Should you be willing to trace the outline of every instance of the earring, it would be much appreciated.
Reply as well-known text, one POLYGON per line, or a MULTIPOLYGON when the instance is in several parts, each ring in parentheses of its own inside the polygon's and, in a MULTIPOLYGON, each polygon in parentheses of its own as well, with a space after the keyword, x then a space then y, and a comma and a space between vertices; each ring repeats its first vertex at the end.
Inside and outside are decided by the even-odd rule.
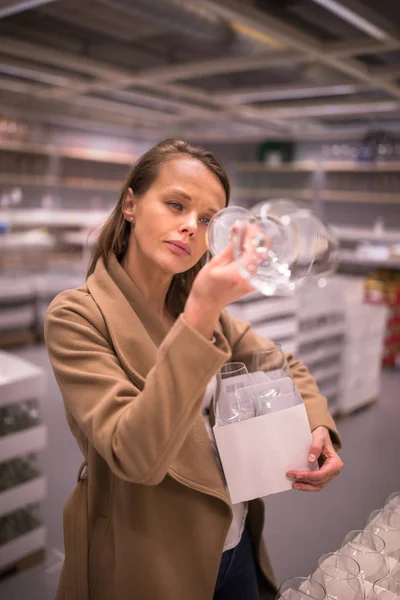
POLYGON ((130 222, 133 222, 134 220, 134 218, 132 217, 130 217, 130 222))

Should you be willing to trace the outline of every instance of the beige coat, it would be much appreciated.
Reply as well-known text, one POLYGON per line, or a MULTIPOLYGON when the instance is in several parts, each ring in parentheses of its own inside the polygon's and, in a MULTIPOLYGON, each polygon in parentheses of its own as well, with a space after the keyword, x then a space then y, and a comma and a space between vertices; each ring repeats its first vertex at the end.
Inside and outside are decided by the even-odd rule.
MULTIPOLYGON (((226 361, 233 360, 249 364, 253 349, 272 344, 257 335, 248 324, 234 320, 225 312, 221 315, 214 346, 179 318, 168 333, 114 257, 106 268, 101 258, 85 286, 63 292, 52 302, 46 319, 45 336, 52 365, 64 400, 67 420, 87 463, 64 509, 64 536, 66 556, 56 600, 212 600, 224 542, 231 521, 232 511, 201 414, 201 405, 207 383, 226 361)), ((303 364, 289 357, 291 373, 305 401, 311 429, 324 424, 336 439, 337 434, 325 401, 303 364)), ((268 597, 273 575, 261 537, 263 525, 263 503, 258 499, 249 504, 249 523, 258 560, 261 597, 268 597)))

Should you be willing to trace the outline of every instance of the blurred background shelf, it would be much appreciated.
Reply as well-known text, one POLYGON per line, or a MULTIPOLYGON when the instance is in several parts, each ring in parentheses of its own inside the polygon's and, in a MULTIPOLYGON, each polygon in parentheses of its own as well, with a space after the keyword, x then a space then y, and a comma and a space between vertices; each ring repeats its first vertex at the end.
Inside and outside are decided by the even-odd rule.
POLYGON ((303 171, 306 172, 312 172, 319 170, 326 172, 343 172, 366 173, 387 172, 391 173, 400 171, 400 161, 389 161, 377 163, 358 163, 350 161, 331 161, 321 162, 309 160, 303 161, 295 161, 287 164, 271 165, 260 162, 235 162, 234 167, 238 172, 269 173, 286 173, 303 171))
POLYGON ((46 528, 43 526, 39 526, 34 530, 24 534, 17 538, 5 544, 0 546, 0 569, 3 570, 19 561, 21 559, 39 550, 45 549, 46 545, 46 528))
POLYGON ((32 480, 14 487, 6 491, 0 492, 0 517, 15 510, 31 504, 37 504, 45 499, 47 490, 47 481, 45 476, 39 476, 32 480))

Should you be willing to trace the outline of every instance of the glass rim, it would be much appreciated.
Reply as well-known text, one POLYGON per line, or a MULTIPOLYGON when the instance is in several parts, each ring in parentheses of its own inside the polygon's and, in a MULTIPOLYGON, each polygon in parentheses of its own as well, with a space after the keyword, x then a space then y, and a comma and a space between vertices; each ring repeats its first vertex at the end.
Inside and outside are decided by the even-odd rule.
POLYGON ((337 552, 333 552, 331 553, 327 553, 321 556, 318 560, 318 567, 324 574, 332 577, 333 576, 322 567, 323 562, 328 558, 335 556, 341 560, 350 560, 355 566, 357 571, 355 574, 349 573, 346 570, 341 572, 346 576, 339 579, 342 580, 357 579, 359 577, 361 570, 359 565, 355 559, 346 555, 341 554, 337 552))
MULTIPOLYGON (((346 540, 351 534, 355 534, 354 537, 359 536, 369 536, 373 541, 374 539, 382 545, 382 552, 386 546, 384 539, 379 536, 380 535, 375 533, 371 530, 352 530, 345 536, 343 545, 347 544, 353 547, 353 539, 346 541, 346 540)), ((369 548, 364 546, 356 550, 362 553, 381 553, 381 551, 377 549, 369 548)))
POLYGON ((242 362, 229 362, 222 365, 222 366, 219 373, 222 377, 226 376, 230 376, 234 374, 238 373, 244 369, 244 373, 247 374, 248 372, 246 365, 242 362), (231 368, 231 370, 228 370, 224 371, 224 368, 230 367, 234 367, 234 366, 237 368, 231 368))
MULTIPOLYGON (((291 583, 292 582, 302 582, 300 583, 309 582, 312 586, 316 585, 318 589, 319 587, 323 593, 324 598, 326 598, 326 591, 322 585, 317 581, 314 580, 309 577, 297 576, 296 576, 283 581, 282 583, 279 587, 277 595, 278 599, 281 595, 281 591, 287 591, 283 589, 286 585, 291 583)), ((313 598, 312 595, 311 598, 313 598)), ((297 591, 299 590, 294 590, 297 591)))
POLYGON ((384 582, 393 582, 395 581, 398 585, 399 589, 399 593, 395 592, 398 597, 400 597, 400 576, 398 577, 393 577, 393 576, 389 574, 389 575, 374 582, 372 588, 374 592, 378 592, 378 588, 380 588, 389 591, 391 591, 381 585, 384 582))

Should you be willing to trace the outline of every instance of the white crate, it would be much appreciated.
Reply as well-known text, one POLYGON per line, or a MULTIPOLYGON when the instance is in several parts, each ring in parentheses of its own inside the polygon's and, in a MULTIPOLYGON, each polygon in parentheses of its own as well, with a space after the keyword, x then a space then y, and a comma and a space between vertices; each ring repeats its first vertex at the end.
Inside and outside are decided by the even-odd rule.
POLYGON ((320 341, 330 338, 339 336, 344 334, 345 326, 343 322, 338 323, 330 324, 307 331, 302 331, 299 335, 299 345, 303 346, 312 342, 320 341))
POLYGON ((228 312, 235 318, 240 320, 249 321, 253 323, 267 321, 288 315, 295 315, 297 311, 297 301, 295 297, 285 298, 271 298, 261 297, 263 298, 248 302, 237 302, 227 307, 228 312))
POLYGON ((18 509, 28 505, 37 503, 45 498, 47 486, 46 477, 41 476, 32 480, 14 487, 8 490, 0 492, 0 516, 4 515, 18 509))
POLYGON ((44 370, 12 354, 0 351, 0 406, 19 402, 28 399, 41 397, 45 391, 46 379, 44 370))
POLYGON ((37 452, 44 449, 46 447, 47 439, 47 429, 45 425, 40 425, 15 433, 4 436, 0 438, 0 455, 2 462, 21 456, 31 452, 37 452))
POLYGON ((370 380, 364 380, 363 383, 358 386, 350 387, 342 391, 339 396, 338 405, 338 410, 345 412, 350 412, 363 406, 373 399, 374 399, 379 395, 380 387, 380 379, 370 380))
POLYGON ((34 530, 19 537, 1 546, 0 547, 0 569, 3 569, 15 563, 26 556, 27 556, 38 550, 45 549, 46 545, 46 530, 44 526, 40 526, 34 530))
POLYGON ((268 339, 276 341, 283 339, 296 337, 298 327, 297 318, 286 318, 281 320, 275 320, 264 323, 255 324, 253 327, 258 334, 268 339))

